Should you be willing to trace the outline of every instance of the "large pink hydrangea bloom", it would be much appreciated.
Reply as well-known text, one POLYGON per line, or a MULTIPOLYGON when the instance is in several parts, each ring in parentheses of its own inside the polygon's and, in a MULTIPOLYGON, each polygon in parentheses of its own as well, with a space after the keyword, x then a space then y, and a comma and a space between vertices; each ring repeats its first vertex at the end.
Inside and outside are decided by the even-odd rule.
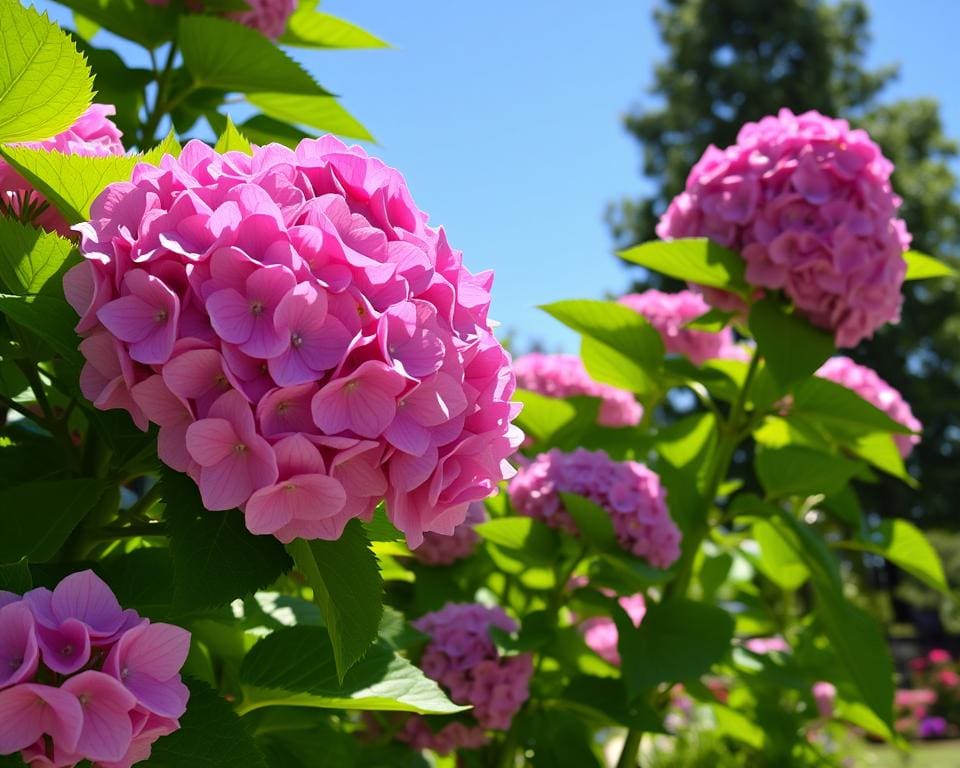
POLYGON ((513 363, 518 386, 549 397, 562 398, 577 396, 595 397, 601 400, 598 422, 601 426, 620 427, 634 426, 640 423, 643 413, 642 407, 630 392, 605 384, 594 381, 587 372, 581 359, 575 355, 532 353, 517 358, 513 363))
MULTIPOLYGON (((84 156, 107 156, 124 154, 120 131, 109 118, 116 111, 112 105, 92 104, 75 122, 70 128, 48 140, 36 142, 25 142, 12 145, 84 156)), ((28 211, 40 211, 37 215, 31 217, 30 222, 40 228, 66 236, 70 234, 69 224, 56 209, 46 203, 45 198, 4 160, 0 157, 0 213, 7 209, 16 217, 20 217, 26 205, 28 211)))
MULTIPOLYGON (((922 424, 914 415, 909 405, 899 392, 878 375, 873 369, 856 363, 846 356, 835 356, 826 361, 815 374, 818 376, 830 380, 851 390, 886 414, 894 421, 917 433, 922 430, 922 424)), ((902 457, 907 458, 915 445, 920 442, 920 434, 895 434, 894 440, 902 457)))
POLYGON ((516 632, 518 625, 498 607, 488 607, 478 604, 450 604, 440 610, 427 614, 412 623, 414 627, 429 636, 429 640, 420 659, 420 665, 426 675, 438 682, 456 703, 473 707, 466 715, 470 723, 461 723, 456 729, 434 732, 415 715, 400 736, 418 748, 429 748, 443 755, 460 747, 475 748, 486 742, 484 730, 508 730, 514 716, 529 696, 529 682, 533 672, 532 656, 528 653, 501 657, 490 633, 492 626, 507 632, 516 632))
MULTIPOLYGON (((604 616, 596 616, 584 620, 579 626, 587 646, 604 659, 615 666, 619 666, 621 662, 618 647, 618 632, 616 624, 612 618, 604 616)), ((646 602, 643 593, 620 597, 618 602, 628 616, 635 627, 639 627, 646 613, 646 602)))
POLYGON ((447 566, 472 555, 477 546, 480 538, 473 526, 485 521, 487 517, 485 505, 480 501, 470 503, 465 520, 455 528, 452 535, 445 535, 431 532, 425 533, 422 544, 413 551, 414 557, 422 564, 432 566, 447 566))
POLYGON ((100 768, 126 768, 149 757, 153 741, 178 729, 190 695, 179 674, 189 650, 190 634, 182 628, 141 618, 134 610, 122 610, 110 588, 90 570, 66 576, 53 591, 40 587, 20 596, 0 591, 0 755, 19 753, 27 764, 52 768, 69 768, 87 759, 100 768))
POLYGON ((746 281, 761 289, 780 289, 813 324, 834 332, 837 346, 852 347, 885 323, 898 321, 902 300, 901 289, 906 267, 902 254, 911 242, 904 223, 896 217, 901 201, 893 192, 889 180, 894 167, 864 130, 851 130, 846 121, 832 119, 811 111, 797 116, 785 108, 776 115, 743 126, 734 145, 722 150, 711 145, 689 174, 685 190, 673 200, 656 229, 662 239, 705 237, 740 252, 746 263, 746 281))
POLYGON ((513 470, 506 461, 523 438, 511 422, 520 406, 509 401, 515 387, 509 356, 494 337, 487 317, 492 273, 470 274, 442 231, 428 226, 397 171, 332 137, 302 141, 295 151, 275 145, 221 155, 199 142, 189 142, 178 159, 166 155, 158 166, 139 164, 130 182, 111 184, 92 205, 92 221, 78 225, 85 262, 65 275, 65 294, 81 317, 82 391, 99 409, 125 408, 140 427, 159 424, 158 456, 172 468, 189 473, 198 484, 207 510, 244 509, 248 529, 288 542, 297 537, 337 539, 350 518, 368 517, 385 496, 390 518, 416 548, 427 530, 451 535, 472 502, 490 495, 513 470))
POLYGON ((659 332, 668 353, 683 355, 698 366, 712 359, 741 359, 745 356, 742 350, 735 345, 732 331, 728 326, 719 332, 691 329, 685 327, 687 323, 705 314, 711 308, 700 294, 687 290, 674 293, 667 293, 652 289, 641 293, 628 294, 621 297, 619 302, 639 313, 659 332))
POLYGON ((509 485, 509 497, 518 513, 539 519, 551 526, 577 533, 574 520, 564 506, 560 493, 569 493, 583 496, 606 510, 610 515, 620 546, 627 551, 646 560, 658 568, 667 568, 680 557, 681 532, 670 516, 666 501, 666 489, 661 485, 658 475, 644 465, 634 461, 615 462, 603 451, 590 451, 580 448, 570 453, 565 453, 557 449, 541 454, 518 472, 509 485))

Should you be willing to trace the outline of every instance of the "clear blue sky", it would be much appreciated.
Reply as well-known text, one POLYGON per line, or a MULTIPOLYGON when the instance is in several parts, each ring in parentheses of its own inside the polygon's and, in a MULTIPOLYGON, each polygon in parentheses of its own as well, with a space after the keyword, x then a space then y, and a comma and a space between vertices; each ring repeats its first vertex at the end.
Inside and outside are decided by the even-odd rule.
MULTIPOLYGON (((438 1, 325 0, 323 9, 366 27, 394 45, 390 50, 293 52, 367 126, 380 143, 370 149, 403 172, 419 205, 441 224, 472 270, 495 269, 494 317, 518 332, 517 347, 522 350, 537 339, 552 349, 576 350, 576 338, 534 306, 562 298, 595 297, 624 289, 629 277, 613 256, 602 212, 610 200, 644 191, 638 147, 621 128, 620 117, 631 105, 645 104, 654 64, 663 54, 652 20, 653 1, 489 0, 483 3, 438 1)), ((901 78, 888 93, 890 97, 935 96, 940 100, 949 134, 960 139, 960 86, 949 62, 960 17, 958 0, 872 0, 870 65, 901 63, 901 78)))

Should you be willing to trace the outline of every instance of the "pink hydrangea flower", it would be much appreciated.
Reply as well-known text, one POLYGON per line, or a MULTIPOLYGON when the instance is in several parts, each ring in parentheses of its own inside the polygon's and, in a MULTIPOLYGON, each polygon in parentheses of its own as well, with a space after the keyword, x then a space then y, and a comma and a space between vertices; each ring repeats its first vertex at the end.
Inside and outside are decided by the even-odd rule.
POLYGON ((126 768, 149 757, 153 741, 178 729, 190 693, 179 676, 190 646, 190 633, 178 627, 141 618, 135 611, 122 609, 109 587, 90 570, 66 576, 53 591, 39 587, 21 597, 4 592, 0 599, 0 756, 19 752, 26 763, 68 768, 86 760, 104 768, 126 768))
MULTIPOLYGON (((529 682, 533 672, 532 656, 528 653, 509 656, 500 656, 490 633, 492 626, 507 632, 516 632, 517 624, 498 607, 489 608, 478 604, 447 604, 443 609, 426 615, 414 622, 413 626, 430 637, 419 663, 424 673, 445 688, 454 702, 474 706, 467 715, 481 729, 508 730, 513 718, 529 695, 529 682)), ((469 739, 476 735, 476 731, 469 728, 459 735, 469 739)), ((412 737, 425 735, 422 730, 414 726, 412 737)))
POLYGON ((208 510, 243 509, 249 530, 288 542, 297 537, 337 539, 350 519, 369 516, 384 497, 390 518, 416 548, 428 531, 450 536, 464 519, 470 504, 489 496, 513 471, 507 461, 523 438, 511 423, 520 406, 510 401, 515 385, 509 356, 492 334, 488 313, 492 274, 470 274, 440 228, 434 230, 414 203, 400 174, 357 148, 329 137, 304 141, 294 150, 274 145, 220 155, 200 142, 189 142, 178 159, 168 155, 157 166, 138 164, 131 181, 110 185, 92 205, 92 221, 77 226, 85 261, 64 276, 65 295, 80 316, 81 351, 87 360, 81 375, 81 390, 98 408, 125 408, 140 428, 158 424, 160 460, 195 479, 208 510))
POLYGON ((728 326, 719 332, 690 329, 685 327, 687 323, 705 314, 710 308, 702 295, 688 290, 671 294, 652 289, 641 293, 628 294, 621 297, 619 302, 639 313, 659 332, 668 353, 683 355, 696 365, 701 365, 711 359, 743 359, 745 355, 741 349, 735 345, 732 331, 728 326))
MULTIPOLYGON (((885 323, 899 321, 905 265, 902 255, 911 241, 903 221, 896 217, 901 201, 890 188, 893 166, 864 130, 851 130, 846 121, 831 119, 813 111, 797 115, 784 108, 776 115, 742 126, 735 144, 722 150, 711 145, 691 171, 684 191, 671 202, 656 230, 661 239, 705 237, 739 252, 746 263, 746 281, 760 289, 780 289, 812 323, 834 333, 838 347, 853 347, 885 323)), ((708 291, 707 297, 715 304, 717 291, 708 291)))
POLYGON ((250 6, 249 10, 232 12, 228 17, 251 28, 259 31, 268 38, 275 40, 281 36, 285 31, 288 18, 296 9, 296 0, 246 0, 250 6))
POLYGON ((748 639, 744 643, 744 647, 756 654, 763 655, 776 652, 783 653, 789 653, 791 650, 789 645, 783 637, 779 636, 772 636, 768 637, 757 637, 748 639))
POLYGON ((952 662, 952 657, 949 651, 941 648, 935 648, 928 652, 927 657, 931 664, 940 665, 952 662))
POLYGON ((399 740, 407 743, 415 750, 430 750, 441 756, 457 753, 464 749, 478 749, 490 742, 485 729, 477 725, 472 726, 459 721, 447 723, 437 730, 433 730, 427 718, 415 716, 407 719, 398 736, 399 740))
MULTIPOLYGON (((19 143, 11 145, 85 156, 96 156, 123 155, 125 150, 121 142, 122 133, 108 117, 115 114, 115 109, 112 105, 92 104, 75 122, 70 128, 45 141, 19 143)), ((67 236, 71 234, 68 222, 52 207, 47 205, 44 197, 38 192, 4 160, 0 158, 0 212, 8 211, 15 217, 21 217, 25 209, 36 212, 29 220, 40 228, 67 236)))
POLYGON ((451 536, 434 533, 425 533, 422 545, 413 551, 415 558, 422 564, 432 566, 445 566, 470 556, 474 551, 480 538, 474 529, 475 525, 486 520, 486 509, 483 502, 471 502, 464 522, 457 526, 451 536))
MULTIPOLYGON (((886 414, 894 421, 915 432, 922 431, 922 424, 914 415, 909 405, 903 398, 901 394, 884 380, 871 368, 857 364, 846 356, 835 356, 826 361, 816 373, 817 376, 830 380, 851 390, 886 414)), ((920 434, 895 434, 894 440, 902 457, 907 458, 915 445, 920 442, 920 434)))
POLYGON ((601 426, 618 427, 636 426, 642 420, 643 410, 631 392, 594 381, 587 372, 581 359, 575 355, 531 353, 515 359, 513 366, 518 386, 549 397, 562 398, 577 396, 595 397, 601 400, 598 421, 601 426))
POLYGON ((560 492, 583 496, 606 510, 610 515, 620 546, 659 568, 667 568, 680 557, 681 532, 670 516, 666 501, 666 492, 657 475, 644 465, 633 461, 615 462, 605 452, 580 449, 567 453, 554 449, 537 457, 527 466, 522 468, 509 485, 509 495, 514 508, 521 514, 539 519, 551 526, 576 533, 575 523, 563 504, 560 492))
MULTIPOLYGON (((621 661, 618 649, 618 632, 614 619, 604 616, 598 616, 587 619, 580 624, 580 628, 587 646, 611 664, 619 666, 621 661)), ((632 595, 619 598, 618 603, 625 611, 635 627, 639 626, 646 612, 646 603, 642 592, 632 595)))
POLYGON ((819 715, 824 718, 829 718, 833 715, 837 692, 836 687, 830 683, 825 681, 819 681, 812 686, 812 693, 819 715))

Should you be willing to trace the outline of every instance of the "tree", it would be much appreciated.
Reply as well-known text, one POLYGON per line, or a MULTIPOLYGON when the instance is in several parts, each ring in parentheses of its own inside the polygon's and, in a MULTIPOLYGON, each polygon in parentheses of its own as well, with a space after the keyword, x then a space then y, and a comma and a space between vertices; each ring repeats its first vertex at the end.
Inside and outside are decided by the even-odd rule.
MULTIPOLYGON (((958 146, 945 136, 936 101, 923 99, 880 104, 883 88, 897 76, 897 66, 868 70, 863 66, 869 39, 867 7, 858 0, 829 3, 822 0, 784 0, 775 4, 759 0, 668 0, 654 15, 669 53, 656 68, 652 93, 661 104, 631 112, 624 123, 643 148, 642 172, 655 183, 651 196, 612 205, 607 216, 618 247, 652 239, 657 219, 674 195, 681 191, 690 168, 710 143, 723 147, 733 142, 740 125, 787 107, 796 112, 815 109, 865 127, 897 166, 893 180, 896 191, 904 198, 903 215, 914 238, 913 247, 949 260, 960 257, 958 181, 948 164, 958 156, 958 146)), ((954 280, 908 284, 900 325, 889 326, 851 353, 859 361, 874 368, 903 394, 925 426, 924 438, 910 461, 924 486, 918 494, 892 481, 882 481, 865 498, 868 508, 887 514, 912 515, 930 524, 953 518, 951 499, 960 488, 955 456, 960 452, 960 367, 955 354, 960 345, 960 304, 954 280)), ((636 282, 639 288, 665 284, 654 275, 646 275, 636 282)))

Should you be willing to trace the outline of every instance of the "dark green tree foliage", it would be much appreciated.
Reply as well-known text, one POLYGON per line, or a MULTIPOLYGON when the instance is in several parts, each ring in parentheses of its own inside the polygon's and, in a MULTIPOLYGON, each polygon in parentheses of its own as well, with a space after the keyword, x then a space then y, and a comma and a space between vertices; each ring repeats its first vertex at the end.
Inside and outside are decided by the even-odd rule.
MULTIPOLYGON (((944 135, 937 102, 928 98, 880 104, 883 88, 898 75, 896 65, 870 71, 863 66, 869 39, 867 7, 857 0, 831 3, 820 0, 668 0, 654 13, 668 55, 656 68, 651 93, 655 99, 626 116, 625 127, 642 144, 642 172, 654 183, 651 196, 612 204, 607 216, 618 247, 653 239, 655 223, 673 196, 682 190, 689 170, 710 143, 723 147, 733 142, 740 126, 786 107, 796 112, 815 109, 865 127, 895 163, 894 188, 905 199, 901 211, 914 238, 913 247, 951 261, 960 255, 960 204, 957 179, 949 166, 958 156, 958 146, 944 135)), ((960 305, 954 280, 939 280, 907 284, 901 324, 888 327, 852 353, 853 358, 872 367, 902 392, 925 427, 924 437, 910 461, 924 488, 918 493, 892 482, 882 482, 865 497, 865 507, 883 513, 920 516, 927 522, 945 523, 954 517, 951 500, 960 489, 956 460, 960 447, 960 361, 960 305)), ((633 287, 680 287, 656 275, 643 274, 633 287)))

